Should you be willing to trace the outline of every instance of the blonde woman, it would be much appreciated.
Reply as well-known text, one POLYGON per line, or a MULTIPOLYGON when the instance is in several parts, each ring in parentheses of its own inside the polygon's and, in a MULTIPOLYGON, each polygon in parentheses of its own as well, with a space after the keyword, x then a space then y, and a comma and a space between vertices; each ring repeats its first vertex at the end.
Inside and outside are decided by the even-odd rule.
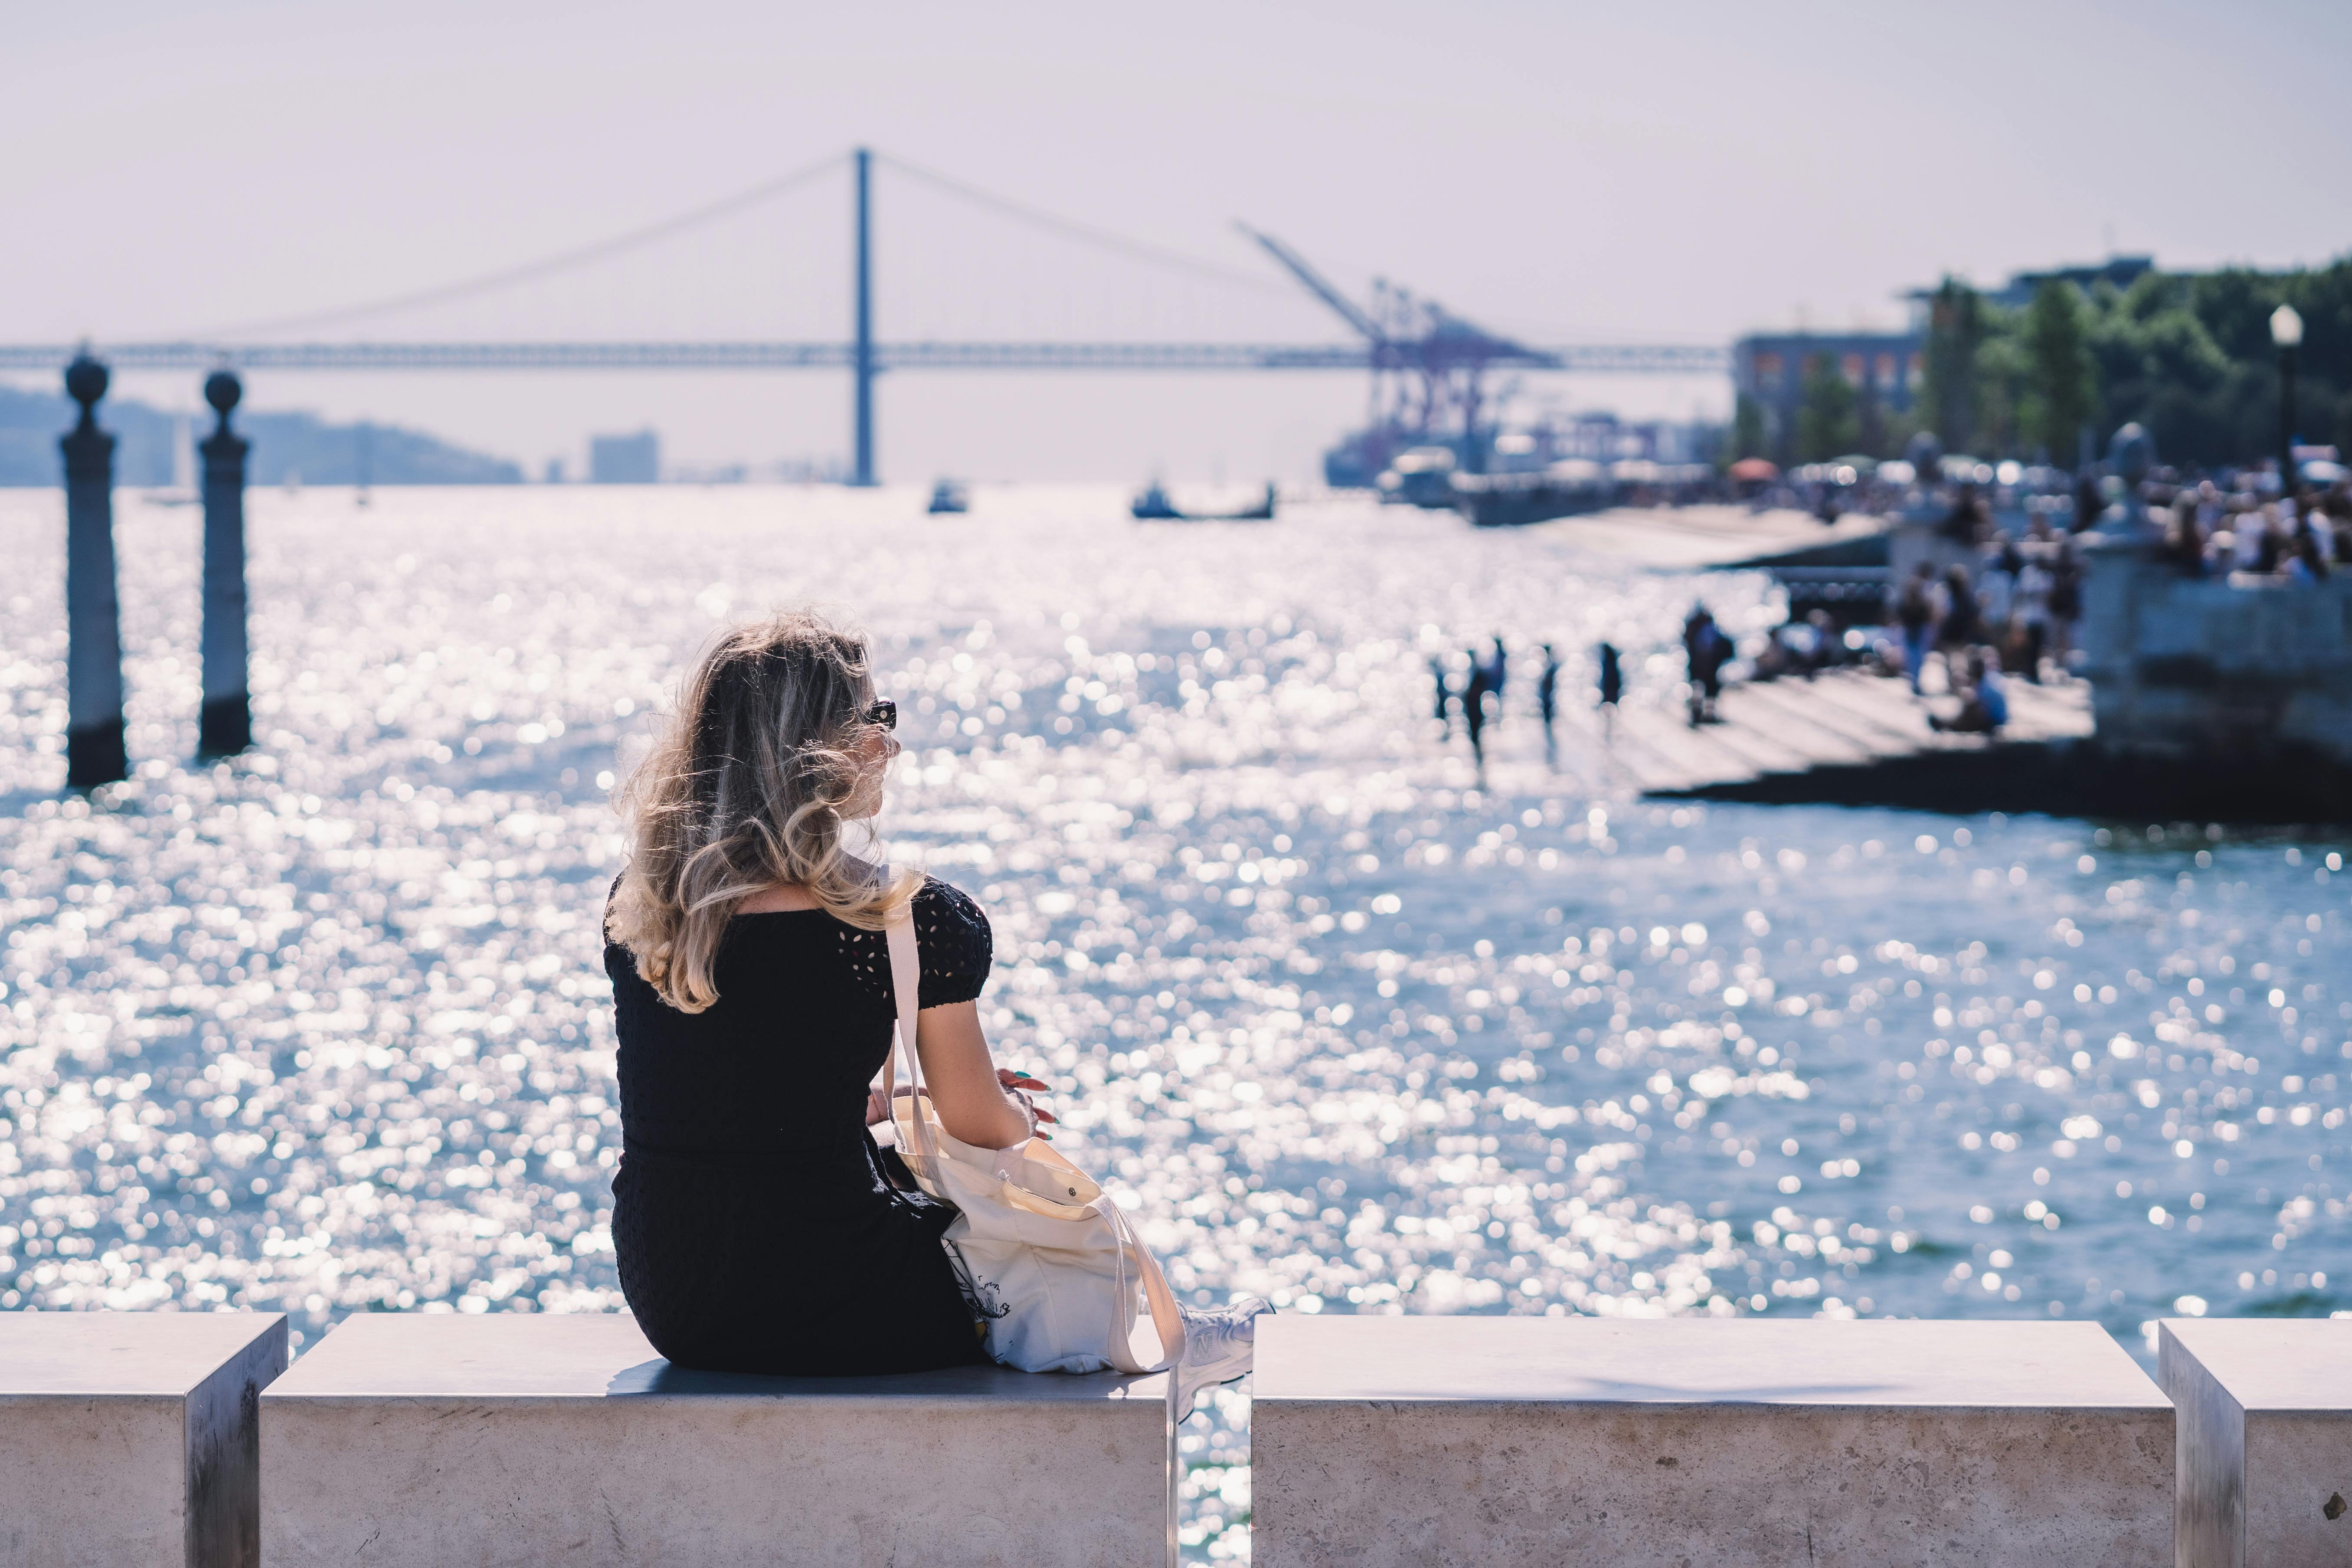
MULTIPOLYGON (((889 1048, 896 1013, 883 928, 910 905, 921 954, 916 1043, 926 1090, 949 1133, 978 1147, 1014 1147, 1051 1119, 1027 1098, 1045 1085, 993 1065, 975 1005, 991 967, 989 921, 961 890, 855 858, 844 839, 881 807, 897 711, 876 696, 865 640, 809 612, 793 612, 723 635, 688 677, 677 708, 623 796, 633 847, 607 909, 605 964, 614 988, 624 1153, 614 1179, 614 1238, 623 1291, 652 1344, 673 1363, 695 1368, 784 1374, 852 1374, 929 1369, 982 1359, 983 1310, 940 1238, 955 1211, 924 1195, 867 1130, 884 1116, 873 1082, 889 1048)), ((1248 1367, 1254 1302, 1212 1313, 1187 1312, 1186 1382, 1194 1385, 1237 1377, 1248 1367)))

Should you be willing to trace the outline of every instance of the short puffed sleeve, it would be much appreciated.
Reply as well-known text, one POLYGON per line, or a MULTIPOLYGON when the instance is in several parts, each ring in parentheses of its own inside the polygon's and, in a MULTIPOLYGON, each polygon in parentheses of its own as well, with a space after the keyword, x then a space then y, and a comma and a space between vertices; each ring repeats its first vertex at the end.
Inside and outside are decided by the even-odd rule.
POLYGON ((929 878, 912 900, 912 911, 920 958, 919 1005, 927 1009, 976 999, 982 993, 992 962, 993 939, 990 922, 976 902, 960 889, 929 878))

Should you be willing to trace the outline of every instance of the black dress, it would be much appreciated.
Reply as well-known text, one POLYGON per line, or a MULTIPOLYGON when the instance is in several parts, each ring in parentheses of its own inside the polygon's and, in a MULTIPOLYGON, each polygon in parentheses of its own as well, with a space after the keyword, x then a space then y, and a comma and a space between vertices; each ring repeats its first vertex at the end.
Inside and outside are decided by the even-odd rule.
MULTIPOLYGON (((940 1237, 955 1211, 899 1186, 865 1126, 867 1088, 891 1045, 895 1015, 885 939, 809 910, 737 916, 730 922, 715 964, 718 1002, 692 1016, 668 1006, 637 973, 628 951, 608 942, 604 962, 614 988, 623 1153, 614 1182, 613 1235, 622 1290, 648 1340, 671 1363, 696 1369, 822 1376, 923 1370, 982 1359, 976 1320, 940 1237)), ((987 919, 963 892, 934 879, 913 900, 921 955, 919 1003, 925 1008, 975 999, 989 971, 992 943, 987 919)))

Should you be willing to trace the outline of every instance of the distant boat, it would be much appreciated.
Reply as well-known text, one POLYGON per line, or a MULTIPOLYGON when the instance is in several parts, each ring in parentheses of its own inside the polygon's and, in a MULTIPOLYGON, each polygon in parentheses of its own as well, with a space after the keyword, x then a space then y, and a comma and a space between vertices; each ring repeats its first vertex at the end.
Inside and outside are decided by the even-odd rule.
POLYGON ((1401 452, 1375 482, 1384 503, 1407 504, 1434 510, 1448 510, 1455 506, 1452 480, 1458 466, 1458 455, 1448 446, 1421 446, 1401 452))
POLYGON ((1263 499, 1253 506, 1225 512, 1186 512, 1176 507, 1160 483, 1155 481, 1131 501, 1131 513, 1138 521, 1272 521, 1276 515, 1277 488, 1271 480, 1265 485, 1263 499))
POLYGON ((194 504, 198 499, 194 483, 194 458, 192 421, 188 414, 182 412, 173 416, 171 482, 167 488, 150 489, 143 498, 148 504, 161 506, 184 506, 194 504))
POLYGON ((961 481, 942 478, 935 483, 928 508, 929 514, 963 514, 970 510, 970 499, 967 488, 961 481))
POLYGON ((1602 510, 1617 500, 1618 486, 1614 478, 1598 463, 1583 459, 1563 459, 1539 471, 1495 475, 1452 475, 1449 481, 1456 510, 1472 523, 1480 527, 1518 526, 1602 510))

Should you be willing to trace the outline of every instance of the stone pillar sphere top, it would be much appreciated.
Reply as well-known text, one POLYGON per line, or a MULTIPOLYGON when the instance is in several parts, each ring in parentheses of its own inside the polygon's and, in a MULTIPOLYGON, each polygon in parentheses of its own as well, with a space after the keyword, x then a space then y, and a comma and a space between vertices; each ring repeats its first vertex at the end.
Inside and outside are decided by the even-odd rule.
POLYGON ((2153 437, 2137 422, 2126 424, 2116 432, 2109 446, 2108 461, 2116 475, 2135 490, 2146 479, 2156 464, 2157 452, 2153 437))
POLYGON ((110 381, 110 374, 106 365, 92 358, 86 351, 78 354, 65 372, 65 385, 69 396, 81 406, 87 418, 96 404, 105 395, 110 381))
POLYGON ((1940 440, 1934 432, 1923 430, 1915 434, 1906 444, 1905 457, 1914 467, 1918 482, 1930 485, 1940 479, 1940 464, 1943 454, 1940 440))
POLYGON ((206 401, 222 417, 225 423, 227 415, 241 399, 241 384, 234 373, 226 369, 219 369, 211 374, 204 383, 204 395, 206 401))

